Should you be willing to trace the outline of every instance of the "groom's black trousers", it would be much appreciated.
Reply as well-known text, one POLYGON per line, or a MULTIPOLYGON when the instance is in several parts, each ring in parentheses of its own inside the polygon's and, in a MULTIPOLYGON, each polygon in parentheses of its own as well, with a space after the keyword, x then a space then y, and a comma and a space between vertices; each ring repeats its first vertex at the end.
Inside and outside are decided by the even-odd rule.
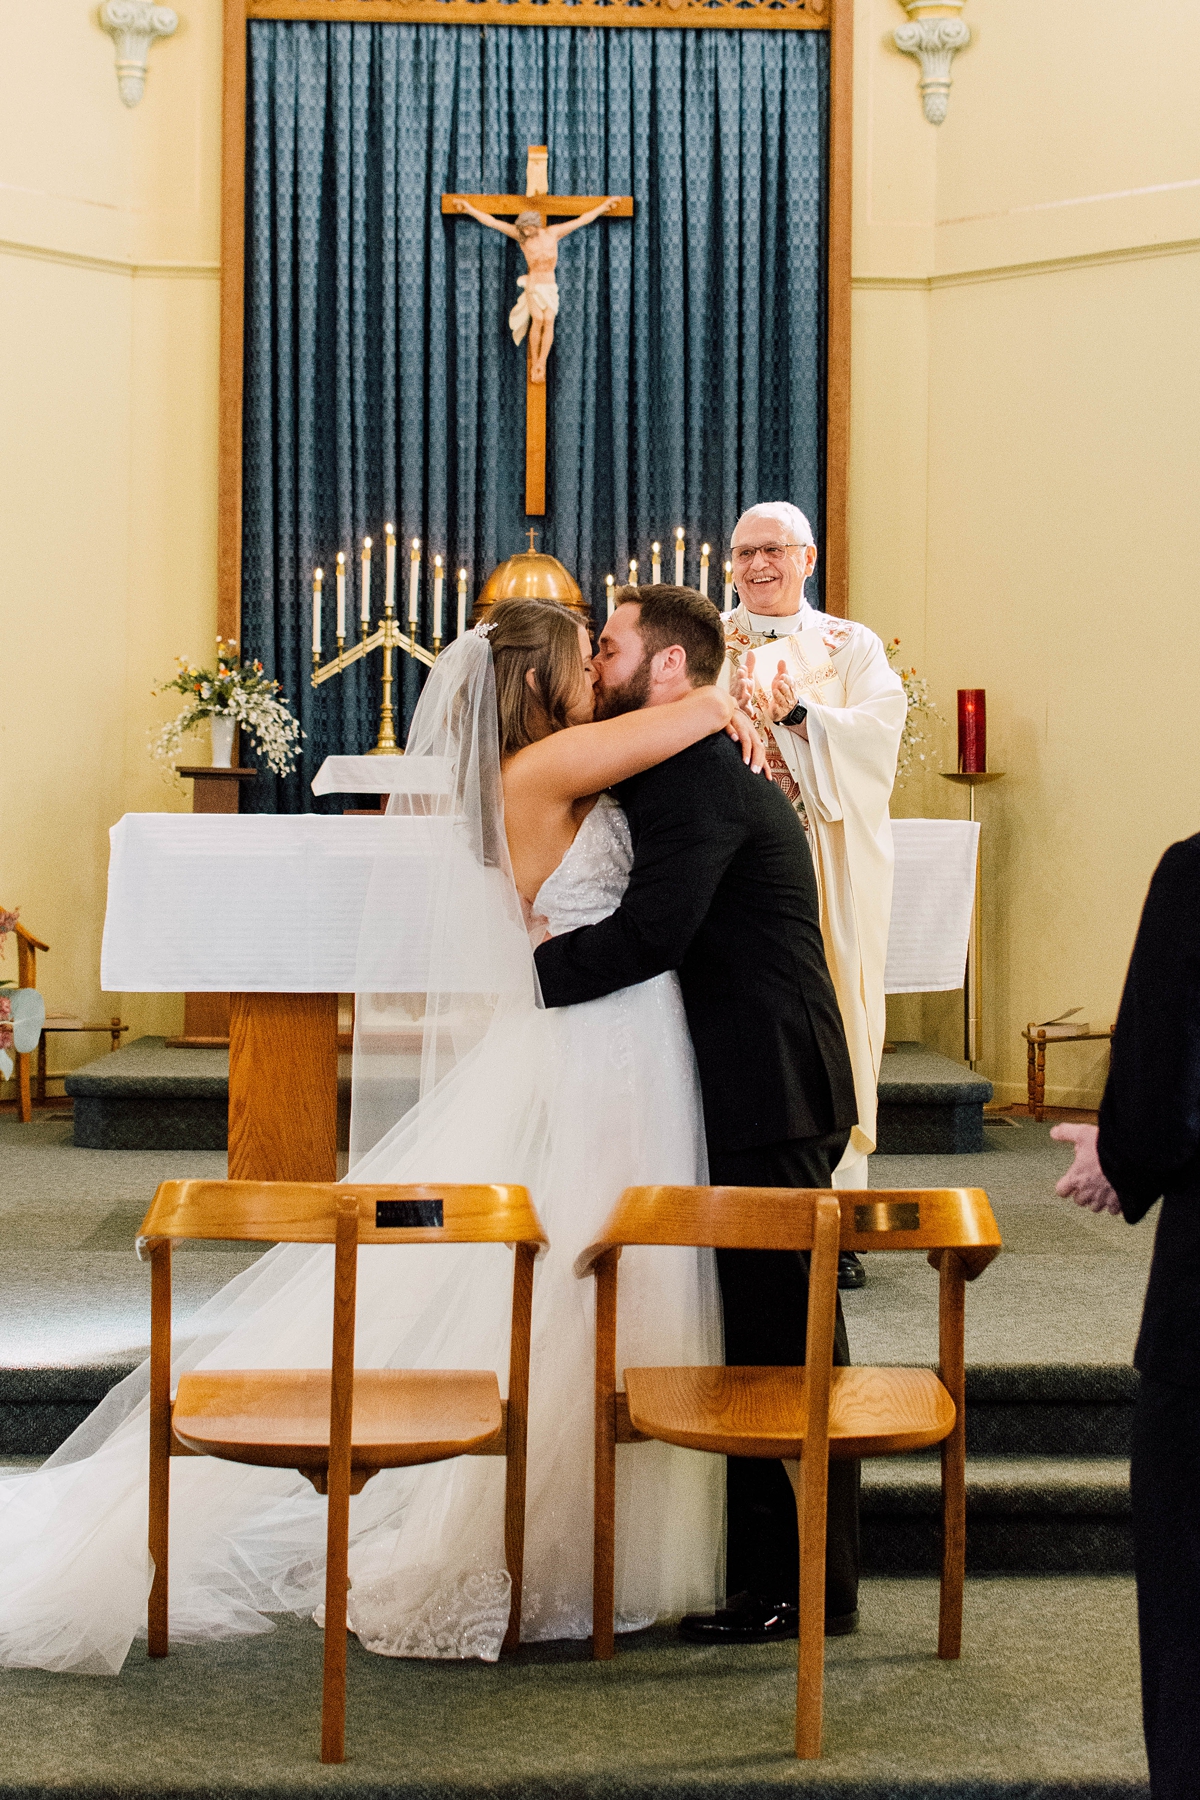
MULTIPOLYGON (((805 1362, 808 1288, 808 1256, 778 1251, 717 1250, 717 1265, 723 1303, 726 1363, 731 1366, 798 1366, 805 1362)), ((730 1457, 727 1466, 727 1594, 747 1591, 775 1603, 798 1600, 798 1533, 794 1493, 781 1461, 730 1457)), ((712 1184, 798 1188, 827 1188, 850 1135, 844 1132, 735 1150, 709 1149, 709 1177, 712 1184)), ((839 1616, 857 1609, 859 1558, 859 1462, 831 1462, 829 1470, 825 1611, 839 1616)), ((834 1344, 834 1365, 849 1365, 849 1346, 839 1298, 834 1344)))

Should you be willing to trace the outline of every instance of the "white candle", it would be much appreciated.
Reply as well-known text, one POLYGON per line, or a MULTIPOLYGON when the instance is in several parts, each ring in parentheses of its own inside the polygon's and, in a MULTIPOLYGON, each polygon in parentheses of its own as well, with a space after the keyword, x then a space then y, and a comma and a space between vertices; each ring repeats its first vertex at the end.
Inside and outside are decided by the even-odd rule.
POLYGON ((321 618, 323 570, 318 566, 314 569, 313 582, 313 611, 312 650, 314 657, 319 657, 321 650, 321 618))
POLYGON ((419 615, 420 543, 419 538, 414 538, 411 545, 410 564, 409 604, 408 616, 410 628, 416 629, 419 615))
POLYGON ((395 564, 396 542, 393 526, 389 523, 385 525, 386 554, 385 567, 385 612, 389 615, 393 614, 395 601, 395 564))
POLYGON ((615 609, 614 588, 614 577, 611 573, 606 576, 606 617, 611 618, 615 609))
POLYGON ((685 535, 684 529, 681 525, 675 532, 675 583, 680 586, 684 584, 684 569, 685 535))
POLYGON ((631 559, 629 566, 629 571, 628 584, 634 588, 638 587, 638 563, 636 559, 631 559))
POLYGON ((726 560, 724 567, 725 576, 724 591, 724 607, 726 611, 731 610, 733 605, 733 566, 731 560, 726 560))
POLYGON ((466 625, 467 587, 467 571, 464 566, 458 570, 457 599, 457 637, 465 635, 466 625))
POLYGON ((435 574, 434 579, 433 614, 433 633, 435 640, 440 641, 442 634, 442 617, 444 570, 442 556, 436 555, 434 561, 435 574))
POLYGON ((337 557, 336 580, 336 634, 339 645, 345 634, 345 555, 339 551, 337 557))
POLYGON ((652 551, 652 582, 656 585, 661 583, 661 546, 659 542, 654 542, 651 547, 652 551))
POLYGON ((369 624, 370 613, 371 553, 373 540, 368 536, 363 539, 363 547, 361 555, 361 623, 364 628, 369 624))
POLYGON ((708 578, 710 547, 708 543, 703 543, 701 547, 700 576, 699 592, 704 596, 708 597, 708 578))

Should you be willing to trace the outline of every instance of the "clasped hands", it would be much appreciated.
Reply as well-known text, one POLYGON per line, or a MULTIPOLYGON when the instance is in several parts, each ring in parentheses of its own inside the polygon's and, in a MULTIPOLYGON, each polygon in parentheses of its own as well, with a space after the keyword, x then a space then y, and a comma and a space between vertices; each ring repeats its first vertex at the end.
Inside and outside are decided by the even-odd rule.
MULTIPOLYGON (((772 681, 767 711, 772 723, 780 723, 795 707, 800 699, 794 683, 788 674, 784 660, 780 659, 777 672, 772 681)), ((733 694, 738 706, 748 711, 750 707, 756 658, 756 652, 750 651, 738 671, 733 688, 733 694)), ((807 742, 808 738, 807 720, 802 720, 799 725, 787 727, 807 742)))
POLYGON ((1097 1155, 1098 1127, 1090 1124, 1059 1124, 1052 1128, 1050 1135, 1054 1140, 1073 1143, 1076 1154, 1071 1167, 1056 1185, 1056 1192, 1062 1197, 1073 1200, 1075 1204, 1099 1214, 1107 1213, 1120 1216, 1121 1210, 1119 1198, 1104 1174, 1097 1155))

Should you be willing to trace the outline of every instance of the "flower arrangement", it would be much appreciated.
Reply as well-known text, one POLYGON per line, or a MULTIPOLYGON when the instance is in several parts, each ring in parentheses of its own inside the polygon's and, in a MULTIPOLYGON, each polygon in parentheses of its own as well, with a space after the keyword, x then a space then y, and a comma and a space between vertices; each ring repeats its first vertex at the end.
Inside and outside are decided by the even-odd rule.
POLYGON ((896 667, 901 639, 895 636, 885 647, 887 658, 900 677, 908 703, 908 711, 900 742, 897 766, 896 783, 901 786, 916 770, 914 765, 927 763, 932 767, 940 763, 942 757, 935 746, 931 728, 935 721, 944 722, 936 702, 930 697, 927 679, 918 675, 916 668, 896 667))
POLYGON ((212 716, 231 718, 255 738, 272 771, 279 776, 291 773, 298 755, 298 741, 304 734, 284 699, 277 697, 280 684, 266 677, 261 661, 239 662, 237 641, 217 637, 216 668, 200 669, 179 657, 177 674, 152 692, 156 694, 174 690, 187 696, 189 704, 152 739, 152 755, 167 765, 180 753, 184 735, 212 716))

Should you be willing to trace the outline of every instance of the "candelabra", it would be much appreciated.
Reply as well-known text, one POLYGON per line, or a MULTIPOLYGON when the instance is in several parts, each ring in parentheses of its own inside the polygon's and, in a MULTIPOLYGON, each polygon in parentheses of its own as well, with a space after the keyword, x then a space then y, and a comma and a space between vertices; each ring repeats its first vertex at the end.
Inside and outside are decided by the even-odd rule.
MULTIPOLYGON (((360 641, 346 651, 342 610, 339 603, 339 621, 343 627, 336 635, 337 655, 322 667, 318 643, 314 637, 312 683, 314 689, 377 649, 383 649, 382 696, 378 737, 371 755, 403 755, 395 736, 395 717, 392 699, 394 652, 398 649, 431 668, 441 647, 440 622, 432 653, 416 640, 416 620, 411 605, 407 637, 402 631, 395 614, 392 574, 395 540, 388 528, 389 575, 383 620, 373 632, 368 632, 369 618, 362 618, 360 641)), ((364 613, 369 606, 370 539, 364 544, 364 613)), ((314 577, 314 619, 319 622, 322 571, 317 570, 314 577)))

